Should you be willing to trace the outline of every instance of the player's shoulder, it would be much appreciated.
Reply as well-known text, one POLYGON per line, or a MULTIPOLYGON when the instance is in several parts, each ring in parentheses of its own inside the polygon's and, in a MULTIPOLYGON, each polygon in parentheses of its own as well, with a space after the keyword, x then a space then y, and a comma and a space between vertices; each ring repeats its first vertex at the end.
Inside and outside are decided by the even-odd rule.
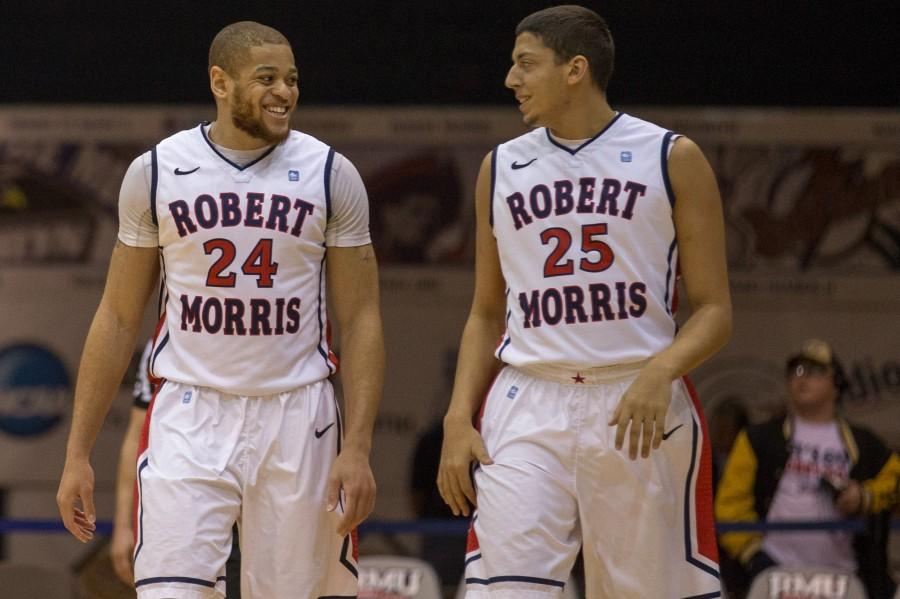
POLYGON ((325 142, 307 133, 296 130, 291 130, 287 138, 282 142, 287 150, 292 151, 314 151, 327 152, 331 150, 331 146, 325 142))
POLYGON ((496 152, 509 153, 515 155, 538 151, 542 149, 548 134, 543 126, 532 130, 524 134, 500 144, 496 148, 496 152))
POLYGON ((209 123, 202 123, 194 127, 176 132, 161 140, 156 144, 157 152, 161 149, 167 149, 171 147, 180 147, 186 145, 200 144, 203 138, 202 127, 209 123))
POLYGON ((652 139, 661 138, 672 132, 668 129, 657 124, 626 113, 619 113, 615 120, 610 126, 610 128, 616 137, 638 139, 652 139))

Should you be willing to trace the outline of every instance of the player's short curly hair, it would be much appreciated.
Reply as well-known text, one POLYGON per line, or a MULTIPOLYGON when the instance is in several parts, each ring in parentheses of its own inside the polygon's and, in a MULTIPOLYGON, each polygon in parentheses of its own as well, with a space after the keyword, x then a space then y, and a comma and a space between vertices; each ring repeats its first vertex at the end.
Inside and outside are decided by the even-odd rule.
POLYGON ((531 33, 540 38, 545 46, 553 50, 559 62, 566 61, 580 54, 587 59, 592 80, 601 91, 605 92, 613 71, 614 55, 614 42, 610 31, 605 21, 599 14, 585 7, 574 5, 560 5, 541 10, 526 17, 516 27, 516 36, 526 32, 531 33))
POLYGON ((216 35, 211 44, 209 52, 208 67, 218 66, 226 71, 230 75, 235 76, 242 60, 250 47, 259 46, 266 44, 284 44, 290 46, 290 43, 285 36, 274 28, 251 21, 241 21, 226 26, 216 35))

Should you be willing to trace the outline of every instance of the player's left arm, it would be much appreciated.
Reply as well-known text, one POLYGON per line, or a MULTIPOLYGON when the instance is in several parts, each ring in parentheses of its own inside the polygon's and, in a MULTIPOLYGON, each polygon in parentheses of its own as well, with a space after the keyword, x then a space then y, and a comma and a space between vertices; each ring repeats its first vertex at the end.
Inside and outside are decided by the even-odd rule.
POLYGON ((675 198, 673 215, 681 270, 692 313, 669 347, 652 358, 625 394, 619 404, 609 424, 617 426, 616 447, 622 449, 629 422, 629 454, 632 459, 637 458, 638 448, 643 457, 649 456, 651 446, 655 449, 660 446, 666 414, 671 396, 671 383, 708 359, 727 342, 731 333, 731 304, 726 265, 723 210, 715 175, 699 147, 689 139, 682 137, 676 140, 668 161, 668 172, 675 198))
POLYGON ((380 309, 377 264, 372 244, 355 247, 328 247, 326 253, 326 268, 330 301, 339 329, 341 353, 341 367, 345 412, 345 437, 340 454, 336 460, 329 478, 328 497, 328 509, 333 510, 337 503, 341 488, 344 492, 344 515, 338 523, 338 534, 346 535, 370 514, 374 506, 376 486, 369 462, 373 429, 383 386, 385 357, 380 309))

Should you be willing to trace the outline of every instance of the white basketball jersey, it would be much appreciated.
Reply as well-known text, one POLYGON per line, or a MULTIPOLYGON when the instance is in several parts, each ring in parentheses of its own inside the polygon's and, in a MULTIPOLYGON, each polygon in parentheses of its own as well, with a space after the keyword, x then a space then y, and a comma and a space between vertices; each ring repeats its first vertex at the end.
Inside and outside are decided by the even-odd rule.
POLYGON ((495 148, 492 158, 491 220, 507 289, 507 329, 495 355, 511 365, 556 364, 579 369, 645 360, 671 344, 676 328, 672 313, 677 257, 673 216, 673 196, 668 179, 667 160, 673 134, 645 121, 619 113, 603 131, 577 148, 569 148, 552 139, 547 128, 539 128, 495 148))
POLYGON ((328 343, 324 275, 325 237, 330 207, 329 179, 334 152, 327 145, 308 135, 293 130, 287 139, 242 168, 215 151, 201 126, 175 134, 159 143, 151 154, 151 211, 158 228, 162 263, 164 311, 154 345, 151 367, 152 375, 183 383, 211 387, 235 394, 252 396, 279 393, 325 378, 337 368, 328 343))

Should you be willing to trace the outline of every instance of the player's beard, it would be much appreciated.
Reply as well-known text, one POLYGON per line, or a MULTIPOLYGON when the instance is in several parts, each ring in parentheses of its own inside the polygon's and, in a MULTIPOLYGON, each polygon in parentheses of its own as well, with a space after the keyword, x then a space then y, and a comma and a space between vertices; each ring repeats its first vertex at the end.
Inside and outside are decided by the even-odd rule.
POLYGON ((269 144, 275 144, 284 140, 290 132, 290 128, 286 128, 284 132, 277 133, 269 130, 262 119, 262 115, 256 115, 250 102, 245 101, 239 87, 235 88, 231 103, 231 116, 234 126, 254 138, 259 139, 269 144))

